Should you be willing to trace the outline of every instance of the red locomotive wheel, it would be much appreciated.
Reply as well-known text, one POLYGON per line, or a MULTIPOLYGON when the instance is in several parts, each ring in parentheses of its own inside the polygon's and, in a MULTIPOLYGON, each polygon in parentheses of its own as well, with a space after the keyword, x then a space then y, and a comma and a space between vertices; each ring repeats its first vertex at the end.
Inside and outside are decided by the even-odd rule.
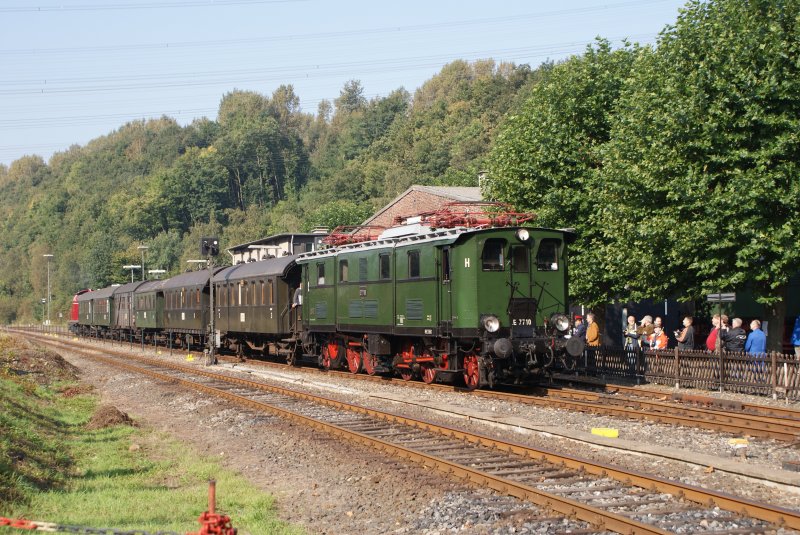
POLYGON ((348 347, 346 350, 346 357, 349 371, 354 374, 359 373, 361 369, 362 361, 361 349, 348 347))
POLYGON ((374 375, 376 372, 377 360, 376 356, 364 351, 363 354, 363 360, 362 364, 365 372, 369 375, 374 375))
POLYGON ((477 355, 472 354, 464 357, 464 381, 468 389, 473 390, 479 387, 480 381, 480 363, 477 355))
POLYGON ((323 346, 322 351, 322 364, 323 368, 327 370, 331 369, 332 364, 336 363, 338 360, 338 346, 336 342, 329 342, 323 346))
POLYGON ((430 384, 434 382, 437 375, 437 371, 432 363, 425 363, 421 365, 421 375, 423 380, 426 384, 430 384))
POLYGON ((402 379, 405 381, 409 381, 413 378, 413 373, 411 369, 409 368, 402 367, 397 369, 399 370, 402 379))

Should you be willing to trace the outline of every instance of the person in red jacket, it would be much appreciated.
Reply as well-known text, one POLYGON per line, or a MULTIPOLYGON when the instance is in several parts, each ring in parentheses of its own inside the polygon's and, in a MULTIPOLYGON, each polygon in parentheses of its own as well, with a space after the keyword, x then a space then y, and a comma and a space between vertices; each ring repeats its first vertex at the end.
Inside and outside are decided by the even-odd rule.
POLYGON ((717 349, 717 343, 719 334, 720 322, 720 316, 717 314, 715 314, 712 319, 712 323, 713 327, 706 340, 706 349, 710 352, 715 352, 717 349))

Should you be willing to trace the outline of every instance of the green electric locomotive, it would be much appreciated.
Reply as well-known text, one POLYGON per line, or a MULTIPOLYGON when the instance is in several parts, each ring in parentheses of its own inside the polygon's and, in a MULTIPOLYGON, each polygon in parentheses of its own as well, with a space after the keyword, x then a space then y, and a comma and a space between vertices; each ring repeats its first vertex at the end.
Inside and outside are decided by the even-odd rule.
POLYGON ((298 256, 297 263, 302 269, 302 352, 319 355, 321 365, 327 368, 348 367, 354 374, 362 370, 370 374, 396 371, 406 380, 418 375, 426 382, 463 380, 469 388, 491 386, 497 382, 515 382, 543 374, 555 364, 570 366, 569 360, 583 353, 582 341, 569 338, 570 322, 567 313, 567 281, 566 246, 575 239, 570 231, 518 226, 521 218, 505 216, 484 218, 472 216, 446 220, 417 217, 382 232, 379 236, 298 256))

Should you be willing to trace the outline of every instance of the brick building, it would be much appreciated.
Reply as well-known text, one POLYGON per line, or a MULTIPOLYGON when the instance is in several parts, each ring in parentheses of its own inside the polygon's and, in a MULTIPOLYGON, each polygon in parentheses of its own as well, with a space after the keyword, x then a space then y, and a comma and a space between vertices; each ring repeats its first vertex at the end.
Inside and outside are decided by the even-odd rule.
POLYGON ((479 202, 483 200, 479 187, 460 187, 426 186, 413 185, 363 223, 365 225, 391 227, 396 216, 409 216, 436 210, 451 202, 479 202))

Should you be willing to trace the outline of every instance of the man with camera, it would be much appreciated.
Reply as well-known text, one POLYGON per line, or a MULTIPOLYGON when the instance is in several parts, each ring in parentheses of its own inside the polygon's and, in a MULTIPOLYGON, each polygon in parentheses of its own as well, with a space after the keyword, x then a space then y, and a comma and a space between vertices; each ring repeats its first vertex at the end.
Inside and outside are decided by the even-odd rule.
POLYGON ((694 349, 694 337, 693 320, 692 316, 686 316, 683 320, 684 329, 680 331, 675 330, 674 335, 678 343, 678 350, 690 350, 694 349))

